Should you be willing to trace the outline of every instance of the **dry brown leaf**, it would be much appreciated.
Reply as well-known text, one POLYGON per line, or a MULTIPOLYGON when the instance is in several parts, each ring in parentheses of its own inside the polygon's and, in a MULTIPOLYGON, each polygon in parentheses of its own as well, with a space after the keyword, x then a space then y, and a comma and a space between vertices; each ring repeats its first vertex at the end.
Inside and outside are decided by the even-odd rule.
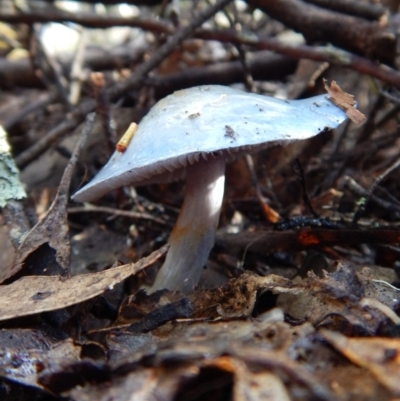
POLYGON ((7 278, 12 277, 22 269, 24 262, 30 254, 44 244, 48 243, 56 252, 56 261, 59 267, 59 274, 65 276, 69 274, 70 258, 69 228, 67 218, 67 206, 69 195, 69 188, 73 171, 79 155, 93 126, 94 122, 95 114, 91 114, 87 117, 87 121, 82 133, 81 137, 76 146, 62 178, 57 194, 50 208, 43 219, 36 224, 28 234, 18 249, 14 265, 7 278))
POLYGON ((396 395, 400 397, 400 384, 399 380, 400 364, 400 339, 382 338, 349 338, 336 332, 323 330, 322 333, 326 340, 335 348, 347 358, 355 364, 369 370, 376 378, 380 383, 396 395))
POLYGON ((207 316, 208 318, 213 317, 233 318, 236 317, 249 317, 253 311, 258 292, 261 291, 271 290, 275 293, 283 293, 288 292, 296 294, 302 290, 295 289, 290 280, 276 275, 270 275, 266 277, 261 277, 249 272, 244 272, 239 278, 230 280, 225 286, 209 290, 197 290, 188 296, 195 310, 194 316, 198 317, 207 316))
POLYGON ((76 401, 108 401, 111 399, 121 401, 141 401, 158 400, 171 401, 176 399, 176 394, 183 381, 188 379, 198 373, 198 369, 193 366, 184 366, 160 369, 148 368, 142 368, 131 372, 124 376, 115 378, 110 386, 111 382, 99 383, 89 382, 84 385, 75 386, 69 393, 70 399, 76 401))
POLYGON ((226 371, 233 374, 233 401, 252 400, 259 400, 272 401, 276 400, 285 401, 290 401, 290 397, 281 379, 277 376, 267 370, 251 372, 243 361, 227 356, 222 356, 220 357, 205 363, 205 367, 211 367, 226 371))
POLYGON ((355 108, 356 103, 354 99, 354 96, 347 93, 342 90, 337 83, 333 80, 329 86, 328 81, 324 79, 324 84, 325 88, 334 104, 346 112, 346 114, 354 123, 359 124, 366 119, 365 115, 355 108))
MULTIPOLYGON (((382 270, 391 270, 382 268, 381 271, 365 269, 358 271, 352 266, 345 263, 339 263, 337 270, 332 273, 325 273, 323 278, 319 278, 311 273, 308 278, 298 282, 298 288, 303 290, 301 294, 288 292, 279 296, 277 304, 286 313, 299 320, 305 319, 315 325, 334 325, 336 320, 345 322, 356 330, 362 329, 366 333, 374 333, 387 316, 378 309, 371 307, 367 308, 362 304, 366 297, 371 298, 393 310, 397 303, 397 295, 394 289, 373 281, 382 274, 382 270)), ((390 282, 395 277, 392 273, 390 282)), ((294 289, 297 282, 293 282, 294 289)))
POLYGON ((51 311, 59 309, 82 302, 95 297, 110 289, 128 277, 140 271, 150 265, 167 251, 169 245, 165 245, 158 250, 155 251, 147 257, 143 258, 136 263, 128 264, 100 272, 89 274, 78 275, 66 280, 62 280, 57 276, 27 276, 20 279, 9 285, 0 286, 0 321, 18 317, 25 316, 47 311, 51 311))

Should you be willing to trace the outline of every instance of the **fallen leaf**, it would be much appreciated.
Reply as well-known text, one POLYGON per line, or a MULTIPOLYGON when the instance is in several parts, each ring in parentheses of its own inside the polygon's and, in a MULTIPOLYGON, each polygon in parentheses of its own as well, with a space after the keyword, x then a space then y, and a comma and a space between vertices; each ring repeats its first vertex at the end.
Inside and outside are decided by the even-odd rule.
POLYGON ((164 245, 163 247, 135 263, 125 265, 99 272, 79 275, 70 278, 66 280, 61 280, 59 276, 26 276, 8 285, 0 286, 0 321, 17 317, 26 316, 42 312, 55 310, 79 303, 95 297, 112 288, 123 280, 147 267, 164 254, 166 253, 169 245, 164 245))
POLYGON ((221 356, 205 364, 206 367, 210 367, 231 373, 233 376, 233 395, 232 400, 236 401, 247 400, 259 400, 272 401, 276 400, 285 401, 290 401, 291 399, 282 381, 278 376, 267 370, 259 371, 251 371, 246 364, 239 360, 228 356, 221 356))
POLYGON ((363 367, 369 370, 376 378, 379 382, 397 396, 400 396, 400 384, 399 380, 400 362, 400 339, 378 338, 349 338, 339 333, 323 329, 322 334, 331 345, 343 355, 355 364, 363 367))
POLYGON ((340 261, 335 272, 329 274, 325 272, 322 279, 310 273, 308 279, 293 281, 293 290, 298 285, 297 290, 302 289, 301 294, 288 292, 279 296, 277 305, 294 318, 300 320, 306 320, 317 326, 323 325, 330 328, 334 327, 343 330, 351 330, 355 333, 367 333, 371 335, 375 333, 381 323, 387 319, 387 315, 377 308, 370 305, 366 308, 365 303, 367 297, 377 301, 375 302, 393 310, 397 304, 397 295, 394 289, 373 281, 374 277, 379 277, 379 273, 366 268, 358 272, 354 267, 340 261))
POLYGON ((329 86, 326 79, 324 80, 324 85, 326 90, 330 96, 330 98, 334 104, 346 112, 346 114, 354 123, 359 124, 366 119, 365 115, 355 108, 356 102, 354 99, 354 96, 347 93, 342 90, 337 83, 333 80, 329 86))
POLYGON ((198 290, 187 296, 195 309, 194 316, 199 317, 204 316, 217 318, 218 317, 228 318, 241 317, 247 317, 251 316, 257 297, 258 291, 265 291, 269 290, 275 293, 282 293, 289 292, 295 293, 299 290, 294 289, 291 281, 276 275, 270 275, 266 277, 261 277, 249 272, 245 272, 239 278, 230 280, 224 287, 215 288, 210 290, 198 290))
MULTIPOLYGON (((69 273, 70 261, 70 253, 69 230, 67 218, 67 205, 69 198, 69 188, 73 171, 79 155, 94 124, 95 114, 90 114, 87 118, 81 137, 77 144, 63 175, 57 194, 50 208, 43 219, 37 223, 27 235, 17 251, 13 269, 9 273, 8 278, 12 277, 21 270, 27 257, 44 244, 49 244, 56 252, 55 258, 56 263, 59 267, 59 274, 66 277, 69 273)), ((46 266, 41 267, 46 268, 46 266)))

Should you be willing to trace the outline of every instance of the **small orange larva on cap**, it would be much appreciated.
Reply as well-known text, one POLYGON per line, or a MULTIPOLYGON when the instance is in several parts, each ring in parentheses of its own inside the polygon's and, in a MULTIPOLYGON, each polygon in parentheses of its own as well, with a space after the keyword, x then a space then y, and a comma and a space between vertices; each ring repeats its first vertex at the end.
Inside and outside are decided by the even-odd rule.
POLYGON ((139 126, 135 123, 131 123, 128 129, 127 130, 116 145, 116 150, 121 153, 125 152, 136 131, 138 127, 139 126))

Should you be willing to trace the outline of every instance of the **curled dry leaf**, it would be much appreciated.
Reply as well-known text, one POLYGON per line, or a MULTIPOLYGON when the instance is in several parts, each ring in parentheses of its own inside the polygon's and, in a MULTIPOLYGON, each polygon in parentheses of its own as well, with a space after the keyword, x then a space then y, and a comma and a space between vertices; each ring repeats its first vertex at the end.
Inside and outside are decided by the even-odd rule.
POLYGON ((334 104, 346 112, 346 114, 354 123, 359 124, 366 119, 365 115, 355 108, 357 102, 354 100, 354 96, 347 93, 342 90, 337 83, 333 80, 329 86, 326 79, 324 79, 324 84, 325 88, 334 104))

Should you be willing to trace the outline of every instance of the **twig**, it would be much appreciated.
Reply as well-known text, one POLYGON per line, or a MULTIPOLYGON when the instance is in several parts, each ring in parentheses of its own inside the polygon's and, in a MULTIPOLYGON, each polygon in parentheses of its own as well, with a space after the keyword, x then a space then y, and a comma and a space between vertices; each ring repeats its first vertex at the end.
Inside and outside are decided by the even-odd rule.
POLYGON ((384 15, 389 12, 384 6, 380 4, 376 4, 369 2, 364 3, 364 2, 349 0, 304 0, 305 2, 313 4, 328 9, 346 14, 360 17, 371 20, 378 20, 384 15))
POLYGON ((4 120, 3 124, 2 124, 6 131, 8 130, 18 123, 24 118, 33 112, 37 112, 51 104, 55 103, 59 97, 57 92, 53 91, 40 96, 35 102, 30 103, 21 110, 14 115, 4 120))
POLYGON ((245 155, 245 160, 252 182, 252 184, 256 191, 257 198, 259 202, 262 211, 265 217, 268 221, 272 223, 276 223, 280 220, 281 216, 271 207, 270 207, 262 193, 255 170, 254 163, 252 156, 248 154, 245 155))
POLYGON ((88 101, 80 105, 78 109, 80 113, 78 116, 76 111, 72 117, 64 119, 64 121, 50 131, 42 138, 25 151, 23 152, 15 158, 16 165, 20 168, 24 168, 28 164, 34 160, 41 154, 53 143, 59 138, 65 134, 76 128, 78 124, 82 121, 84 117, 84 113, 88 114, 94 110, 94 105, 93 101, 88 101))
POLYGON ((0 33, 0 40, 6 43, 9 47, 14 49, 23 47, 22 46, 21 43, 13 38, 10 37, 2 33, 0 33))
POLYGON ((198 27, 200 26, 212 16, 232 1, 233 0, 218 0, 214 5, 206 9, 193 18, 189 25, 180 29, 168 39, 166 43, 159 48, 149 59, 136 69, 134 74, 124 82, 115 86, 109 90, 109 96, 111 100, 114 100, 122 95, 127 91, 132 89, 139 85, 144 77, 153 69, 159 65, 168 55, 172 53, 181 42, 193 34, 198 27))
POLYGON ((146 213, 130 211, 120 210, 108 207, 95 206, 90 204, 88 204, 82 207, 73 207, 67 209, 68 214, 87 213, 87 212, 111 214, 117 216, 121 216, 130 218, 135 219, 141 219, 150 220, 158 223, 164 225, 169 225, 163 220, 146 213))
MULTIPOLYGON (((204 67, 195 67, 164 76, 153 76, 146 79, 145 84, 154 88, 158 98, 165 96, 176 90, 198 85, 207 84, 229 85, 243 80, 243 65, 241 61, 236 61, 215 63, 204 67)), ((251 75, 256 80, 281 80, 294 72, 298 63, 296 59, 266 51, 248 53, 247 62, 251 75)))
POLYGON ((74 59, 72 63, 70 76, 69 101, 71 105, 77 105, 80 97, 81 88, 82 84, 82 68, 84 63, 86 46, 87 44, 87 32, 85 29, 81 29, 80 36, 80 40, 77 47, 76 52, 74 59))
POLYGON ((247 3, 260 9, 271 17, 279 21, 288 27, 302 33, 308 42, 330 43, 333 45, 370 58, 393 64, 396 53, 396 35, 394 30, 390 24, 384 25, 380 25, 378 21, 368 21, 364 19, 324 9, 304 2, 300 0, 247 0, 247 3))
POLYGON ((366 297, 361 299, 360 304, 363 308, 367 307, 369 308, 373 308, 378 310, 382 313, 388 318, 391 319, 394 324, 399 325, 400 325, 400 317, 388 306, 384 304, 376 299, 370 298, 366 298, 366 297))
POLYGON ((97 72, 90 75, 92 86, 94 90, 94 95, 96 102, 96 112, 100 119, 106 139, 106 143, 108 148, 108 154, 111 155, 115 149, 115 146, 117 142, 117 135, 116 131, 115 124, 111 116, 110 105, 105 89, 106 85, 104 74, 97 72))
MULTIPOLYGON (((219 62, 200 67, 192 67, 167 75, 161 75, 155 74, 150 76, 143 81, 144 85, 153 88, 155 92, 155 98, 159 99, 168 95, 174 91, 194 86, 209 84, 229 85, 239 82, 243 82, 243 76, 245 75, 244 66, 241 60, 234 60, 236 61, 219 62)), ((297 60, 293 58, 284 56, 263 50, 250 53, 246 56, 246 64, 249 70, 249 75, 253 76, 255 80, 282 80, 295 71, 297 64, 297 60)))
MULTIPOLYGON (((161 4, 164 0, 123 0, 124 3, 135 5, 154 6, 161 4)), ((102 0, 101 3, 109 5, 117 5, 121 4, 121 0, 102 0)), ((91 3, 91 4, 95 3, 99 3, 99 0, 85 0, 85 3, 91 3)), ((50 3, 53 3, 58 0, 45 0, 50 3)))
POLYGON ((381 92, 380 90, 380 95, 382 95, 384 97, 397 105, 400 104, 400 98, 389 93, 383 90, 381 92))
MULTIPOLYGON (((88 69, 97 71, 128 67, 142 59, 143 55, 148 49, 146 43, 136 44, 127 45, 108 49, 92 45, 87 47, 84 57, 84 64, 88 69)), ((27 58, 15 60, 11 60, 4 58, 0 58, 0 87, 11 87, 15 86, 22 87, 43 87, 43 84, 34 73, 31 61, 27 58)), ((60 62, 64 72, 70 72, 73 59, 70 55, 61 55, 60 62)))
MULTIPOLYGON (((348 176, 344 177, 346 187, 357 196, 365 198, 368 196, 368 191, 366 190, 353 179, 348 176)), ((369 198, 370 201, 390 212, 400 213, 400 206, 382 199, 373 194, 371 194, 369 198)))
POLYGON ((256 252, 264 255, 268 255, 276 251, 284 252, 285 251, 294 252, 309 249, 322 249, 327 246, 332 246, 345 244, 350 246, 362 243, 371 244, 397 244, 399 241, 399 230, 396 228, 379 228, 357 229, 339 228, 334 230, 317 228, 313 229, 305 228, 307 229, 280 231, 267 231, 241 232, 237 234, 229 234, 221 232, 217 233, 216 239, 219 246, 223 246, 229 253, 242 252, 245 248, 250 252, 256 252))
POLYGON ((357 223, 360 218, 364 213, 368 204, 371 199, 373 193, 382 180, 393 171, 399 167, 400 165, 400 159, 399 159, 395 162, 384 171, 381 175, 377 177, 372 185, 368 191, 367 195, 365 196, 359 206, 354 215, 353 220, 353 224, 357 224, 357 223))
POLYGON ((312 214, 314 217, 318 218, 319 216, 317 212, 315 210, 313 206, 307 189, 305 176, 303 168, 299 160, 299 159, 296 158, 295 162, 293 167, 295 172, 299 179, 302 188, 302 192, 303 200, 306 206, 312 214))
MULTIPOLYGON (((252 77, 245 50, 243 45, 239 44, 234 45, 237 50, 239 55, 239 59, 242 65, 243 71, 243 78, 245 86, 247 91, 255 93, 256 91, 254 84, 253 77, 252 77)), ((241 30, 235 22, 228 11, 225 11, 224 13, 228 20, 232 29, 234 29, 239 35, 241 30)), ((232 5, 235 7, 235 4, 232 5)))
POLYGON ((394 286, 386 281, 377 279, 373 279, 372 281, 378 283, 384 284, 391 288, 392 289, 396 291, 400 291, 400 289, 394 286))
POLYGON ((58 93, 60 98, 68 108, 70 105, 67 89, 67 82, 65 78, 62 74, 61 68, 57 61, 51 57, 43 46, 36 28, 34 28, 32 34, 32 44, 31 49, 32 57, 32 61, 36 68, 36 73, 42 80, 48 88, 50 90, 55 89, 58 93))
POLYGON ((174 27, 168 22, 149 19, 117 17, 112 15, 102 16, 94 14, 82 13, 70 13, 66 11, 52 9, 52 10, 22 12, 13 14, 4 12, 0 17, 1 21, 11 23, 23 23, 31 25, 35 23, 61 22, 72 22, 88 28, 109 28, 117 26, 125 26, 138 28, 156 33, 172 34, 174 31, 174 27))
POLYGON ((253 35, 237 35, 233 30, 200 30, 196 33, 195 37, 207 40, 214 40, 226 43, 241 43, 252 47, 259 50, 268 50, 299 59, 308 59, 318 61, 326 62, 348 68, 373 77, 400 88, 400 73, 393 69, 387 66, 378 64, 368 59, 331 46, 317 47, 302 45, 296 47, 265 37, 253 35))

